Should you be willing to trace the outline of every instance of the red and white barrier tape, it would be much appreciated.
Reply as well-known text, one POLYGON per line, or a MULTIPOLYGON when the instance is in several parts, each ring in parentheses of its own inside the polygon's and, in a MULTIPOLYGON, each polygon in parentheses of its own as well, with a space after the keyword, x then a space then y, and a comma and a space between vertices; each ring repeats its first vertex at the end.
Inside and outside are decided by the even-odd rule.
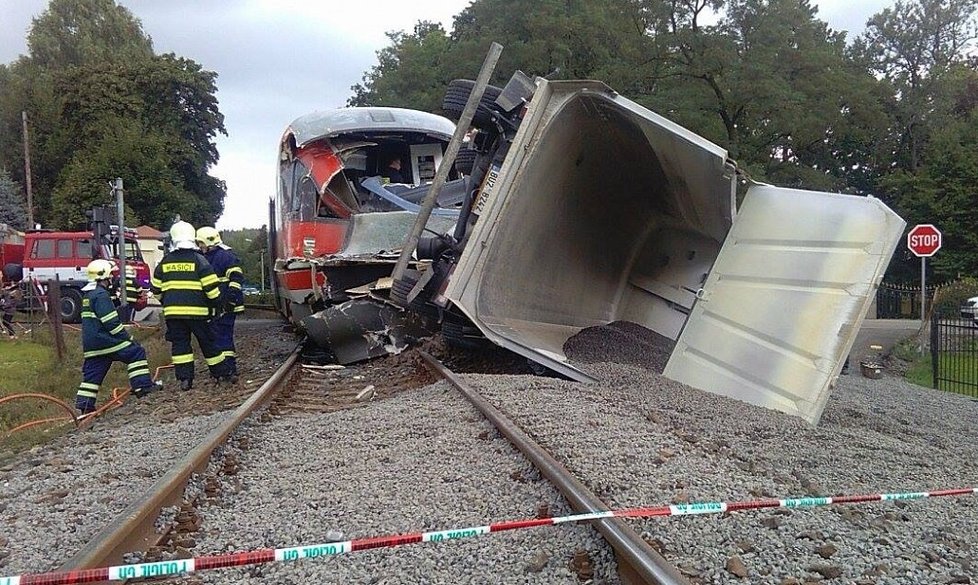
POLYGON ((413 533, 275 549, 261 549, 253 551, 83 570, 0 577, 0 585, 63 585, 172 576, 212 569, 278 562, 337 555, 351 552, 425 542, 441 542, 479 536, 490 533, 616 517, 630 518, 711 514, 765 508, 810 508, 837 504, 922 499, 927 498, 978 494, 978 488, 961 488, 924 492, 887 493, 830 497, 813 497, 732 502, 708 502, 625 509, 547 518, 507 521, 488 525, 419 533, 413 533))

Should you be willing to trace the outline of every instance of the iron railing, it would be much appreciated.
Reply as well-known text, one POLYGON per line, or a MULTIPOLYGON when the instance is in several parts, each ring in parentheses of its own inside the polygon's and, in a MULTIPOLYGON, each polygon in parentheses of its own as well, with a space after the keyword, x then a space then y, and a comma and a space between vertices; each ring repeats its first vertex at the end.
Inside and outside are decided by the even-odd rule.
POLYGON ((964 317, 960 314, 950 314, 934 311, 931 321, 930 343, 932 363, 933 385, 938 389, 978 397, 978 323, 975 318, 964 317))

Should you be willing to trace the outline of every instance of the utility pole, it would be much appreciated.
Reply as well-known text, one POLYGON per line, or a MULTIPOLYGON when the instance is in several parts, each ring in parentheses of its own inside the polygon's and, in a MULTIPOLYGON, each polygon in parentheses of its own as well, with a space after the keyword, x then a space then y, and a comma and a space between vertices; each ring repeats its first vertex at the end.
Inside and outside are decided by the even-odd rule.
POLYGON ((120 289, 119 297, 120 301, 120 305, 123 309, 122 314, 129 315, 126 311, 127 300, 126 297, 126 273, 127 259, 124 220, 124 199, 123 180, 117 177, 111 185, 116 198, 118 223, 119 221, 118 233, 119 267, 120 289))
POLYGON ((27 113, 25 109, 22 113, 23 134, 26 194, 27 208, 28 228, 35 228, 33 212, 32 189, 29 142, 27 113))

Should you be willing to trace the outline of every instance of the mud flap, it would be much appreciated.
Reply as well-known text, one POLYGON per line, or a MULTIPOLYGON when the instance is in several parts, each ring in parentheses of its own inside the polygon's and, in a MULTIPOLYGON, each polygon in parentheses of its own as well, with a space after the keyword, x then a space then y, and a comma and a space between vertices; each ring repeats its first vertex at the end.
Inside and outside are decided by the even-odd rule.
POLYGON ((415 313, 403 310, 388 303, 368 297, 344 302, 313 314, 303 319, 301 323, 312 341, 331 350, 339 363, 345 365, 387 355, 396 355, 434 333, 428 320, 415 313))

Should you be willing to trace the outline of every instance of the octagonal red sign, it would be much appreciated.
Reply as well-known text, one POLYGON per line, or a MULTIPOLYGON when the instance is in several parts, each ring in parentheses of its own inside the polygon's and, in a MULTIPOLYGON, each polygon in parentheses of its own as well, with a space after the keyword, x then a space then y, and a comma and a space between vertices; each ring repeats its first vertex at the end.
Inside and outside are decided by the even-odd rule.
POLYGON ((933 224, 919 224, 910 230, 907 236, 907 246, 909 250, 919 257, 929 257, 934 255, 942 246, 942 234, 933 224))

